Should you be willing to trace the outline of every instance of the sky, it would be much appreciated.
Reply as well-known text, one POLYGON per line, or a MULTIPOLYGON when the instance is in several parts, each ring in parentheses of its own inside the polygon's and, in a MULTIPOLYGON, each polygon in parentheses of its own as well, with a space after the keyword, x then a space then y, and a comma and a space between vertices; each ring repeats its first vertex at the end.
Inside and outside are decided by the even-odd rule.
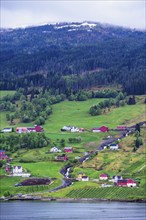
POLYGON ((146 21, 145 23, 146 15, 146 0, 93 0, 95 1, 89 0, 73 0, 53 0, 55 1, 48 0, 0 0, 0 12, 1 20, 0 24, 1 28, 9 28, 24 27, 44 24, 48 23, 61 22, 76 22, 91 21, 117 25, 125 27, 135 28, 142 29, 146 29, 146 21))

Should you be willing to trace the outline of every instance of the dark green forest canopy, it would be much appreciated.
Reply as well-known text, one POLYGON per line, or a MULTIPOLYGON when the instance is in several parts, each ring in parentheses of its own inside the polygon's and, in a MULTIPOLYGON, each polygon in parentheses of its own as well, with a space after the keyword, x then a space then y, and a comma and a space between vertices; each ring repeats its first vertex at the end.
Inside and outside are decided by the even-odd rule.
POLYGON ((145 31, 141 31, 119 27, 98 24, 93 28, 82 26, 78 23, 73 23, 69 24, 65 23, 63 24, 47 25, 22 29, 6 30, 1 30, 0 61, 0 72, 1 76, 0 87, 2 89, 14 89, 30 87, 45 87, 61 93, 65 93, 69 90, 75 92, 81 89, 89 89, 103 85, 116 84, 121 84, 124 90, 129 94, 142 94, 146 93, 146 64, 146 53, 146 35, 145 31))

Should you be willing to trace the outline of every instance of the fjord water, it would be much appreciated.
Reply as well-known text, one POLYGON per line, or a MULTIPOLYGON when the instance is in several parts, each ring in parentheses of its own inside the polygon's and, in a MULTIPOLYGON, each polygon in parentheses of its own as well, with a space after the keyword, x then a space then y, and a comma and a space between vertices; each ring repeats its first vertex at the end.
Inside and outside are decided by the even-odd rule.
POLYGON ((48 220, 46 219, 55 220, 111 220, 146 220, 146 204, 142 203, 112 202, 57 202, 29 201, 14 201, 12 202, 1 202, 0 207, 0 219, 3 220, 48 220))

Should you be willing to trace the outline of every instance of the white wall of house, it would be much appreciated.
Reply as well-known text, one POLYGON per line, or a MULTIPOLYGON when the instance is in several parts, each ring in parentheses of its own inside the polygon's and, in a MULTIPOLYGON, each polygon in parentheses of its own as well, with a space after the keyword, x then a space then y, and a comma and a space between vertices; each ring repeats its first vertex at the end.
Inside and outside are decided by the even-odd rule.
POLYGON ((127 183, 127 186, 130 187, 136 187, 137 184, 135 183, 127 183))
POLYGON ((98 179, 103 180, 107 180, 109 178, 107 177, 101 177, 98 179))
POLYGON ((13 169, 13 174, 16 173, 14 174, 22 173, 22 167, 21 166, 17 167, 19 166, 14 166, 13 169))

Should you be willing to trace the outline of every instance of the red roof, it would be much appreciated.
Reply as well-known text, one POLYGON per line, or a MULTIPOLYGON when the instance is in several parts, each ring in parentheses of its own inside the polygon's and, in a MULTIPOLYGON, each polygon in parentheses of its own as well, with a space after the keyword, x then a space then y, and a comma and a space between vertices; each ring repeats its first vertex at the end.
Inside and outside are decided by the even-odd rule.
POLYGON ((136 183, 134 180, 130 179, 129 180, 128 178, 127 183, 136 183))
POLYGON ((108 177, 108 175, 106 174, 101 174, 100 177, 108 177))
POLYGON ((108 131, 108 127, 104 126, 102 126, 99 128, 101 132, 107 132, 108 131))

